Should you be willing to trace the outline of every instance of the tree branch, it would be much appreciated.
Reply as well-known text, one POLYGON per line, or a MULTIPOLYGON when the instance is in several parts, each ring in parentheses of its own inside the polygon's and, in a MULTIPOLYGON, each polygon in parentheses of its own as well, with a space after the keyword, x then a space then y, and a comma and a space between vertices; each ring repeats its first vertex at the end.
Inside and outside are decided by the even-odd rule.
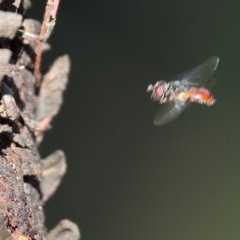
POLYGON ((68 220, 64 220, 48 234, 44 222, 45 218, 43 209, 43 205, 56 190, 66 170, 66 162, 64 152, 59 149, 42 161, 38 149, 38 145, 43 139, 44 131, 49 128, 52 119, 59 111, 62 101, 62 96, 67 84, 70 67, 70 61, 67 55, 60 57, 55 61, 50 69, 43 77, 42 84, 39 80, 41 59, 42 51, 50 46, 45 43, 50 18, 55 19, 59 1, 48 0, 42 25, 35 20, 26 18, 26 13, 31 4, 30 0, 17 0, 13 3, 7 0, 0 0, 0 240, 26 240, 32 239, 37 240, 46 239, 51 240, 58 239, 62 240, 67 239, 77 240, 81 237, 76 225, 68 220))

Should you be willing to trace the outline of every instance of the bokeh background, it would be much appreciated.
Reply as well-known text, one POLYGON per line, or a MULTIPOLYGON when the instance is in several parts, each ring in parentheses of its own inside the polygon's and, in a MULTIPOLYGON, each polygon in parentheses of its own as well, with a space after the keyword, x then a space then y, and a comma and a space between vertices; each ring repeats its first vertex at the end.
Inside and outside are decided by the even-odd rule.
MULTIPOLYGON (((64 150, 68 161, 68 171, 58 191, 45 206, 47 217, 46 223, 49 229, 53 227, 63 218, 68 218, 76 222, 80 227, 83 240, 160 240, 240 240, 240 234, 240 70, 240 2, 236 0, 152 0, 148 1, 136 0, 111 1, 107 0, 61 0, 57 24, 50 41, 53 50, 44 55, 43 67, 46 68, 57 56, 67 53, 71 56, 72 68, 68 88, 64 95, 65 102, 60 113, 53 122, 53 129, 46 133, 41 149, 41 156, 45 157, 58 148, 64 150), (153 116, 159 108, 158 103, 150 101, 150 94, 145 93, 148 84, 164 79, 196 66, 212 55, 217 55, 221 58, 216 74, 218 81, 212 91, 218 103, 211 107, 196 105, 185 112, 175 121, 163 127, 155 127, 152 122, 153 116)), ((29 16, 42 20, 45 1, 35 1, 29 16)))

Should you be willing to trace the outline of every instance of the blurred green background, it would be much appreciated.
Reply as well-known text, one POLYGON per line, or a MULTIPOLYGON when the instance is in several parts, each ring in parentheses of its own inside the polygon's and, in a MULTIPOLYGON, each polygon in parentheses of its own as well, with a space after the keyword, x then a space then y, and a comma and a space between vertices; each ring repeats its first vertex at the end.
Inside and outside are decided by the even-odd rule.
MULTIPOLYGON (((144 1, 130 0, 126 1, 94 0, 61 0, 57 24, 51 39, 52 51, 45 53, 43 66, 48 66, 57 56, 67 53, 71 56, 72 68, 68 88, 64 96, 65 100, 62 110, 53 123, 53 129, 46 134, 41 149, 42 158, 59 148, 66 152, 68 163, 68 171, 58 191, 46 205, 47 226, 52 229, 62 218, 69 218, 79 225, 83 240, 160 240, 240 240, 240 106, 240 2, 236 0, 196 0, 157 0, 144 1), (146 89, 149 84, 167 78, 197 65, 213 55, 217 55, 221 58, 216 74, 218 81, 212 91, 218 103, 211 107, 197 105, 187 110, 175 121, 163 127, 155 127, 152 122, 153 116, 159 108, 158 104, 151 101, 146 89)), ((42 20, 45 1, 35 1, 29 16, 42 20)))

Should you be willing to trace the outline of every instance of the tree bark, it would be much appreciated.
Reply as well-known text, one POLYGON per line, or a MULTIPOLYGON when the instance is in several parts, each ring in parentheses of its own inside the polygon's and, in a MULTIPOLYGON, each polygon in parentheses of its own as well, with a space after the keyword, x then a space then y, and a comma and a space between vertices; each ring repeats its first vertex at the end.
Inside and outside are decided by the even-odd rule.
POLYGON ((49 48, 44 38, 38 38, 43 25, 34 20, 26 18, 26 13, 31 4, 31 0, 0 0, 0 240, 7 240, 16 239, 20 240, 35 239, 61 240, 68 239, 80 239, 80 234, 77 226, 68 220, 61 221, 53 230, 48 233, 44 223, 45 218, 43 209, 43 205, 55 191, 66 171, 66 162, 64 153, 58 150, 45 159, 41 159, 38 149, 38 145, 42 141, 44 131, 48 129, 53 118, 58 112, 62 103, 62 95, 67 83, 70 66, 70 61, 67 55, 58 58, 47 73, 42 75, 40 71, 40 61, 35 61, 36 56, 41 58, 42 51, 49 48), (39 64, 37 72, 35 64, 39 64))

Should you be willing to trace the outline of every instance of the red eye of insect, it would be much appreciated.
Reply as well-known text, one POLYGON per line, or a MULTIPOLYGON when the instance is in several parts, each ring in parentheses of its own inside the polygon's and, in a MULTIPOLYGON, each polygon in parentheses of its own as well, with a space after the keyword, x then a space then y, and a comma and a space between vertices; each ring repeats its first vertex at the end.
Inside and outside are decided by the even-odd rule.
POLYGON ((164 86, 165 85, 161 84, 156 87, 155 88, 155 95, 156 99, 160 99, 162 96, 164 92, 164 86))

